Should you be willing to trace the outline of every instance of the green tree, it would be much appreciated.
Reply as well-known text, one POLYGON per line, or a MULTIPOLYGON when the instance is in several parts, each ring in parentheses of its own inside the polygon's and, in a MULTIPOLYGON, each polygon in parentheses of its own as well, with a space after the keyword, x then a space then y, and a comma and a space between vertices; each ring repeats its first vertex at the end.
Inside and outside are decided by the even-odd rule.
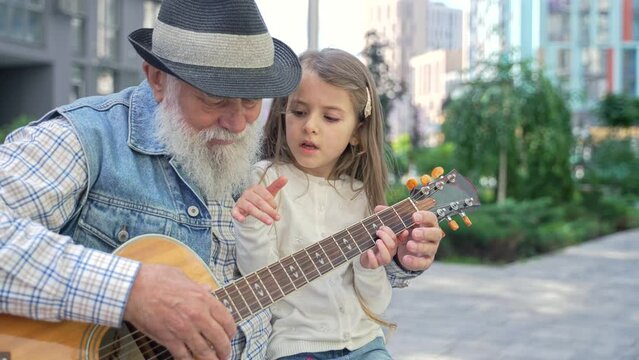
POLYGON ((365 34, 366 44, 361 54, 364 58, 368 68, 371 73, 377 88, 384 117, 384 130, 387 137, 390 132, 390 127, 387 120, 388 115, 392 109, 393 101, 403 95, 405 91, 405 86, 400 82, 394 79, 389 72, 389 67, 384 56, 384 49, 389 46, 386 42, 382 41, 380 37, 375 30, 370 30, 365 34))
POLYGON ((496 200, 501 203, 508 197, 520 200, 549 196, 558 202, 570 198, 573 192, 573 184, 569 159, 572 146, 572 136, 570 126, 570 114, 563 95, 544 75, 540 70, 533 69, 529 62, 514 62, 502 57, 499 61, 485 63, 479 72, 480 76, 467 83, 460 95, 452 99, 445 109, 446 119, 443 128, 447 141, 455 143, 455 159, 468 175, 477 180, 481 175, 498 178, 496 200))
POLYGON ((608 93, 598 104, 597 114, 604 125, 615 127, 628 127, 639 122, 639 102, 635 99, 623 94, 616 94, 608 93))
POLYGON ((384 49, 389 45, 382 40, 375 30, 370 30, 365 34, 366 44, 361 54, 364 58, 368 68, 371 73, 377 89, 383 113, 386 158, 389 165, 390 170, 397 182, 400 179, 406 167, 404 157, 395 154, 391 146, 389 137, 390 131, 390 126, 388 122, 388 115, 392 108, 394 100, 402 96, 405 91, 404 85, 393 78, 389 71, 389 67, 384 57, 384 49))

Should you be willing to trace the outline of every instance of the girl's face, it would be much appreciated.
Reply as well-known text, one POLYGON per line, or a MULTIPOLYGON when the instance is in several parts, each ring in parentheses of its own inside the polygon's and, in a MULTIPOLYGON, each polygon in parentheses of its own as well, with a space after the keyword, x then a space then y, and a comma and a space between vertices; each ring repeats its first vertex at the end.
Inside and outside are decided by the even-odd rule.
POLYGON ((306 173, 316 176, 327 178, 341 155, 349 143, 355 145, 359 142, 356 133, 358 122, 348 91, 325 82, 315 73, 304 69, 300 85, 296 91, 289 96, 286 115, 286 140, 299 168, 306 173))

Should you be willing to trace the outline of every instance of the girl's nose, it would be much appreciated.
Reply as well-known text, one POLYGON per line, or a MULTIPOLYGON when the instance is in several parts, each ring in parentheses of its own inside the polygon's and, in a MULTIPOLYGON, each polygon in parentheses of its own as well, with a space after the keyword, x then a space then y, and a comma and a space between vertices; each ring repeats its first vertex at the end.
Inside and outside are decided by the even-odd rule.
POLYGON ((309 133, 310 134, 316 134, 318 131, 318 122, 315 115, 310 115, 312 116, 309 116, 307 121, 305 122, 304 127, 305 132, 309 133))

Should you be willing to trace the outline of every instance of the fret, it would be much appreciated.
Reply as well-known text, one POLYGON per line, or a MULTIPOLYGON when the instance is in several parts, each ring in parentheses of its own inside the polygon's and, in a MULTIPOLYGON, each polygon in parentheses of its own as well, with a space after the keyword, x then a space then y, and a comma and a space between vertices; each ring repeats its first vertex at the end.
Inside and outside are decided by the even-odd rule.
POLYGON ((334 269, 335 268, 345 263, 348 259, 344 255, 340 248, 332 238, 333 237, 329 237, 319 242, 320 246, 324 251, 332 265, 334 269))
POLYGON ((267 267, 257 271, 257 274, 264 285, 264 287, 268 293, 273 303, 284 297, 285 295, 277 283, 274 277, 267 267))
POLYGON ((257 273, 252 273, 245 277, 249 284, 251 289, 258 300, 262 308, 266 307, 274 302, 257 273))
POLYGON ((296 290, 296 288, 292 280, 287 273, 280 262, 276 262, 268 266, 269 269, 273 275, 277 283, 280 288, 285 294, 289 294, 296 290))
POLYGON ((358 226, 356 225, 350 227, 345 230, 349 235, 351 237, 352 241, 356 246, 359 252, 359 253, 363 253, 362 247, 361 249, 358 243, 356 239, 352 234, 351 230, 348 229, 350 229, 355 230, 355 226, 358 226))
POLYGON ((337 241, 334 236, 331 236, 331 238, 334 242, 337 247, 340 251, 342 255, 346 260, 350 259, 346 254, 337 241))
POLYGON ((235 283, 240 293, 247 304, 252 314, 254 314, 263 309, 263 307, 259 300, 256 296, 247 279, 248 278, 239 278, 235 283))
POLYGON ((412 214, 416 211, 413 204, 407 199, 402 201, 394 206, 394 210, 395 208, 402 222, 409 228, 415 223, 412 218, 412 214))
POLYGON ((362 252, 371 248, 375 245, 374 240, 374 231, 371 236, 371 233, 367 227, 363 222, 358 224, 350 227, 349 230, 353 237, 356 243, 362 252))
POLYGON ((320 274, 324 274, 333 269, 331 264, 323 250, 319 244, 317 243, 307 248, 306 247, 307 251, 310 255, 311 260, 318 270, 320 274))
POLYGON ((376 233, 383 224, 377 215, 375 215, 367 218, 362 221, 362 224, 366 229, 370 236, 370 240, 374 243, 378 237, 376 233))
POLYGON ((303 286, 308 283, 308 281, 305 276, 304 273, 292 256, 288 256, 280 260, 281 265, 287 273, 290 279, 292 280, 295 287, 299 288, 303 286))
POLYGON ((252 314, 247 303, 241 295, 235 283, 230 283, 224 287, 231 300, 235 306, 241 318, 244 319, 248 317, 252 314))
POLYGON ((402 224, 404 228, 408 228, 410 226, 407 226, 405 222, 404 222, 399 214, 395 208, 395 206, 392 206, 391 208, 396 215, 402 223, 402 224))
POLYGON ((225 287, 223 287, 214 292, 215 295, 220 302, 226 307, 229 312, 234 318, 236 322, 239 321, 239 320, 241 316, 238 312, 229 295, 227 292, 225 287))
POLYGON ((360 254, 361 252, 358 247, 356 243, 350 234, 346 229, 342 231, 337 233, 332 237, 336 242, 340 248, 346 258, 351 259, 360 254))
POLYGON ((321 274, 313 262, 310 256, 307 251, 304 249, 292 255, 292 257, 295 261, 298 266, 302 269, 302 272, 307 280, 309 282, 320 277, 321 274))
POLYGON ((393 208, 387 208, 376 214, 383 224, 391 229, 393 233, 397 234, 406 229, 406 227, 401 219, 397 214, 393 208))

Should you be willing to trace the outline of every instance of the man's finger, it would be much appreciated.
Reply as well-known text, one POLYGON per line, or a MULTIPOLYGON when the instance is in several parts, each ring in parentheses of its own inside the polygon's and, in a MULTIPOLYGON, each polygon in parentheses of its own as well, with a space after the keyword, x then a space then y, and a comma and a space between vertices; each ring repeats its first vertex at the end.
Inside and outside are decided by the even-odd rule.
POLYGON ((267 190, 274 196, 286 185, 287 181, 288 181, 286 177, 282 176, 280 176, 269 185, 267 186, 267 190))
POLYGON ((419 211, 413 214, 413 219, 415 223, 415 224, 424 226, 431 227, 437 226, 438 223, 437 218, 434 213, 433 213, 429 211, 419 211))

